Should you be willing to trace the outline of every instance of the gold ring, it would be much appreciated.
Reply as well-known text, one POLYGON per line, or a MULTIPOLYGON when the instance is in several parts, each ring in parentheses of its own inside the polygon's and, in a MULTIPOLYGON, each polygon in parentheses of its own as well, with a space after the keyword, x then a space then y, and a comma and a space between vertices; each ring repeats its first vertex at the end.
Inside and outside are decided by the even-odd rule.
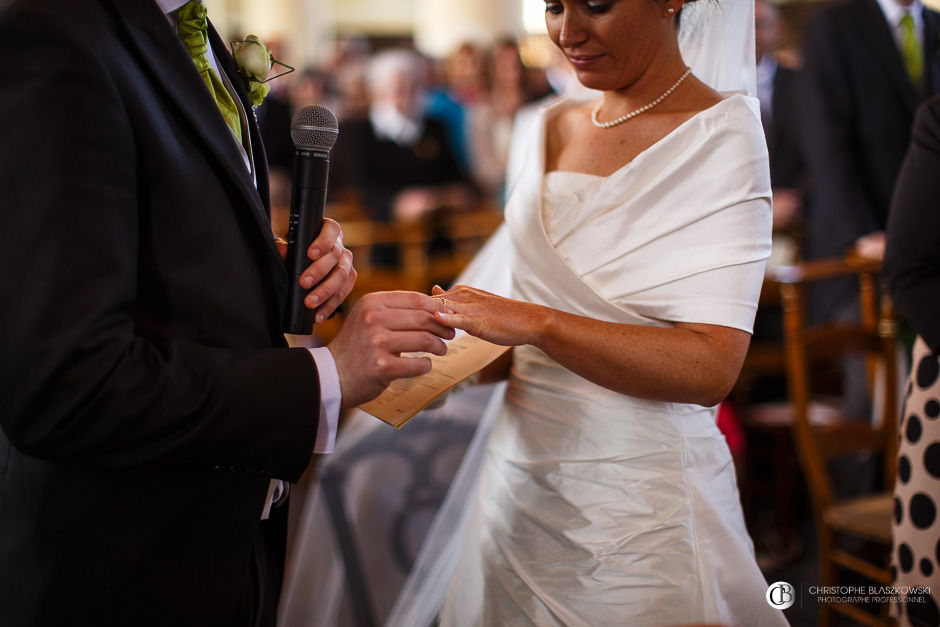
POLYGON ((442 303, 445 311, 447 310, 447 303, 446 299, 442 297, 441 300, 442 303))

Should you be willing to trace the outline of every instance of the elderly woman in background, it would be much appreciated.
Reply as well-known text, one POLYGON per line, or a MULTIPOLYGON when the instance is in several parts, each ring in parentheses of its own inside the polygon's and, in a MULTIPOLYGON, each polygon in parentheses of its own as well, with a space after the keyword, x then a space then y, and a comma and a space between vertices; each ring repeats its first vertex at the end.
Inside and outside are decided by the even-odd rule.
POLYGON ((475 198, 472 190, 458 166, 442 125, 424 115, 424 87, 427 70, 424 60, 411 51, 395 49, 378 53, 370 62, 365 74, 371 102, 367 118, 346 120, 341 130, 342 140, 337 143, 334 159, 332 189, 352 188, 360 192, 365 209, 372 219, 383 222, 419 219, 438 208, 462 208, 472 204, 475 198))

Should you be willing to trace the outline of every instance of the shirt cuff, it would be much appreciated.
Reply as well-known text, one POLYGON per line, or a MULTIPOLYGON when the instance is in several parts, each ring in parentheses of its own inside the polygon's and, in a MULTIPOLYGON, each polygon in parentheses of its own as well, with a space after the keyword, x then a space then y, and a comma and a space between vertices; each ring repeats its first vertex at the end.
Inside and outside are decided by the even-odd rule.
POLYGON ((320 392, 320 407, 316 441, 313 453, 329 453, 333 451, 338 424, 341 401, 341 388, 336 364, 331 352, 328 347, 309 348, 318 372, 320 392))

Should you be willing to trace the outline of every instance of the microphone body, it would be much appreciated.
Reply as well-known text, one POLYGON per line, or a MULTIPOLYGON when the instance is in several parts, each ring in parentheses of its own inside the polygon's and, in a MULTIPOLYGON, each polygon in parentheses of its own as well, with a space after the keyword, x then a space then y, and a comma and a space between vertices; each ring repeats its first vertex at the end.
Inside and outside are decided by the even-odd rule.
POLYGON ((312 333, 314 311, 305 306, 304 300, 310 290, 301 288, 298 282, 302 274, 311 262, 307 255, 308 249, 321 230, 326 200, 329 165, 329 152, 337 137, 338 129, 335 116, 324 107, 312 106, 300 109, 291 125, 291 134, 296 148, 292 183, 286 266, 288 277, 288 293, 283 328, 284 333, 304 335, 312 333))

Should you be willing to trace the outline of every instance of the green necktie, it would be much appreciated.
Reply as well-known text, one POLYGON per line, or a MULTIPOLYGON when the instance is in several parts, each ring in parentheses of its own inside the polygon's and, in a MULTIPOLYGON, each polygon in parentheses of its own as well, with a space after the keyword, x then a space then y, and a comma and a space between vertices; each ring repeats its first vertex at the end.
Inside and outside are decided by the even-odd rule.
POLYGON ((924 69, 924 63, 923 52, 918 41, 914 19, 910 12, 905 12, 899 23, 901 30, 901 53, 907 71, 911 80, 915 85, 919 85, 924 69))
POLYGON ((225 87, 217 73, 211 67, 208 58, 207 10, 200 0, 191 0, 173 13, 177 21, 177 34, 189 53, 197 69, 202 77, 226 122, 240 143, 242 142, 241 121, 239 111, 231 95, 225 87))

